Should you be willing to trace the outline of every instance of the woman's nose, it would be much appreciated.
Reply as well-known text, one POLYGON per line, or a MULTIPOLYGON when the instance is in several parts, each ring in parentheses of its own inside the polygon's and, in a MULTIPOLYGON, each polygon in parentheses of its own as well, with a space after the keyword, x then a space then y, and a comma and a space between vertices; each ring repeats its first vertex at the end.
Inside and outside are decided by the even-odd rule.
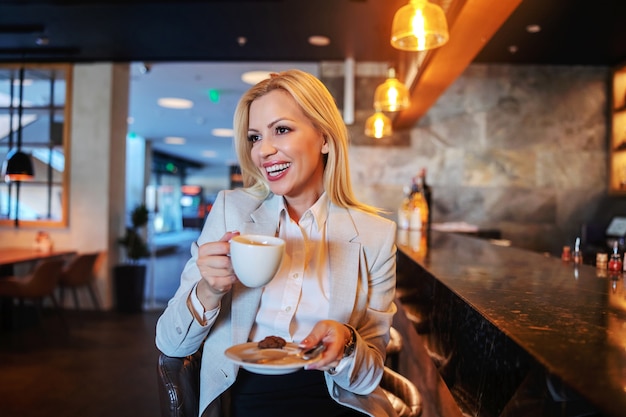
POLYGON ((275 153, 276 149, 273 144, 272 140, 269 138, 265 138, 259 143, 260 147, 259 152, 262 157, 266 157, 275 153))

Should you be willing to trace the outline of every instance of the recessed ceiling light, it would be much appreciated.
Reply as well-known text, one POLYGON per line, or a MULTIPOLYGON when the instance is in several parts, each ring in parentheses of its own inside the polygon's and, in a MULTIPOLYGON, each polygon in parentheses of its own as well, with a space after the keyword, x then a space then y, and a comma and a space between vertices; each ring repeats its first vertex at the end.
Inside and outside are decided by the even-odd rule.
POLYGON ((37 36, 35 43, 40 46, 45 46, 49 44, 49 39, 47 36, 43 35, 42 35, 38 37, 37 36))
POLYGON ((321 35, 313 35, 315 36, 310 36, 308 39, 309 44, 313 45, 314 46, 326 46, 330 44, 330 40, 328 37, 321 35))
POLYGON ((202 156, 208 158, 213 158, 217 157, 217 152, 212 150, 204 150, 206 151, 202 151, 202 156))
POLYGON ((508 51, 512 54, 514 54, 518 51, 518 47, 515 45, 511 45, 508 47, 508 51))
POLYGON ((244 82, 251 85, 254 85, 261 81, 270 77, 271 71, 250 71, 242 74, 241 79, 244 82))
POLYGON ((167 108, 178 109, 188 109, 193 107, 193 102, 189 100, 180 98, 160 98, 157 102, 159 106, 167 108))
POLYGON ((233 129, 225 128, 216 128, 211 131, 211 132, 213 136, 220 137, 233 137, 234 133, 233 129))
POLYGON ((532 33, 537 33, 541 31, 541 26, 537 24, 531 24, 526 27, 527 32, 532 33))
POLYGON ((177 145, 182 145, 186 143, 186 139, 182 137, 178 137, 170 136, 171 137, 166 137, 165 136, 164 141, 166 144, 177 145))

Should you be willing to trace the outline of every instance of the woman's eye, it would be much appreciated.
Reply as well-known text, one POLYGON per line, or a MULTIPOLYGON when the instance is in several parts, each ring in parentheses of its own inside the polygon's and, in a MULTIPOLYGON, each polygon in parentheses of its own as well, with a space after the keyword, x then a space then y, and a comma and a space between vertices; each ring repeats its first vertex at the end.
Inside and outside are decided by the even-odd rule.
POLYGON ((248 141, 253 143, 258 141, 259 139, 260 141, 260 136, 256 134, 249 134, 248 137, 248 141))
POLYGON ((291 131, 291 129, 287 127, 283 126, 279 126, 277 127, 276 128, 276 133, 279 134, 285 134, 291 131))

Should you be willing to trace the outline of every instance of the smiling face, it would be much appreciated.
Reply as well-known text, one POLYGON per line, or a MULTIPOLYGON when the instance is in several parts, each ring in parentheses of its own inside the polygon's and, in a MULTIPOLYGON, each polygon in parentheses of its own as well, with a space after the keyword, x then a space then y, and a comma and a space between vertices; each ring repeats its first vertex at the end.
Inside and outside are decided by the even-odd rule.
POLYGON ((254 164, 259 168, 274 194, 284 196, 288 204, 297 208, 300 214, 314 203, 323 192, 324 154, 328 154, 328 145, 323 136, 306 116, 291 95, 283 90, 274 90, 252 101, 249 112, 248 140, 252 142, 251 155, 254 164))

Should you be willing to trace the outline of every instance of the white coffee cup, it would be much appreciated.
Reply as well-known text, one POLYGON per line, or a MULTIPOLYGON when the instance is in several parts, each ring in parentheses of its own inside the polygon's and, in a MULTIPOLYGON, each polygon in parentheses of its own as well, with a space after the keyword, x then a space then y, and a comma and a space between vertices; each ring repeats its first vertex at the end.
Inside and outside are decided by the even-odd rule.
POLYGON ((233 237, 230 241, 230 256, 233 268, 238 278, 245 286, 253 288, 263 286, 270 282, 280 267, 285 249, 285 241, 277 237, 260 235, 246 234, 233 237))

